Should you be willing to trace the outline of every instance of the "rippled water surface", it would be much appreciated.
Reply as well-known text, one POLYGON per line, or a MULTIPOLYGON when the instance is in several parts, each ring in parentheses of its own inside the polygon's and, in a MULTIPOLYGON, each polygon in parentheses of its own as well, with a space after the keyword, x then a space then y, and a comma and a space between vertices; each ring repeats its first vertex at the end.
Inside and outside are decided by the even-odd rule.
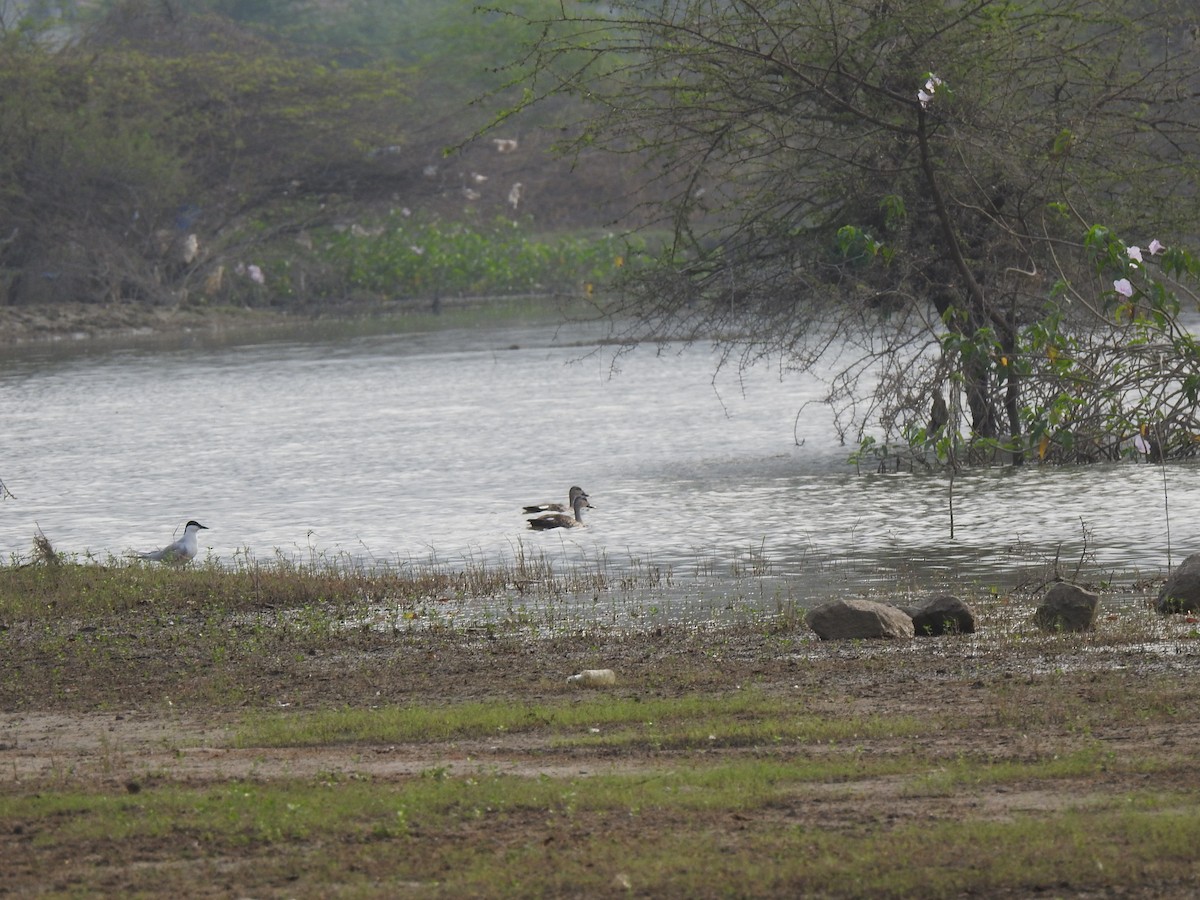
POLYGON ((883 584, 914 586, 1009 579, 1057 554, 1070 574, 1088 536, 1089 569, 1158 574, 1167 566, 1166 492, 1175 562, 1194 549, 1200 512, 1200 469, 1184 464, 1163 468, 1132 463, 1075 469, 992 470, 961 475, 856 474, 819 403, 797 411, 823 394, 822 384, 764 367, 745 374, 718 371, 704 347, 661 353, 647 347, 616 360, 589 331, 522 326, 369 337, 266 342, 247 346, 26 353, 0 364, 0 400, 4 426, 0 475, 16 498, 0 503, 0 551, 25 556, 38 526, 60 551, 106 555, 159 546, 190 517, 209 525, 204 544, 218 558, 345 554, 386 561, 491 562, 534 551, 616 570, 633 565, 657 565, 716 578, 750 568, 765 572, 796 595, 883 584), (519 507, 528 501, 561 500, 576 482, 589 491, 594 505, 586 529, 537 533, 526 531, 519 507), (950 538, 950 493, 956 530, 950 538))

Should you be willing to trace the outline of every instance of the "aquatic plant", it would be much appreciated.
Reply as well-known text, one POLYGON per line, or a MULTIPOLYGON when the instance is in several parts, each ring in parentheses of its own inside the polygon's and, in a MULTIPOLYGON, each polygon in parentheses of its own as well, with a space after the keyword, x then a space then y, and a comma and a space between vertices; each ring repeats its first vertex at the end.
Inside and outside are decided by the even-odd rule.
POLYGON ((397 213, 385 220, 318 236, 319 252, 334 264, 348 288, 376 293, 389 299, 566 292, 585 292, 612 279, 641 248, 641 243, 611 232, 595 236, 572 234, 542 235, 533 232, 528 221, 498 219, 486 225, 420 219, 397 213))

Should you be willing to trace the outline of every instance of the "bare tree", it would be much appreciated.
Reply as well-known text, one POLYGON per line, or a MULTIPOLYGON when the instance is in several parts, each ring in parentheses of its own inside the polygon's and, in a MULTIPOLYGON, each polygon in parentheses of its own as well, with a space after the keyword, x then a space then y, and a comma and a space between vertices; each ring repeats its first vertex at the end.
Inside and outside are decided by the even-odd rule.
MULTIPOLYGON (((1041 457, 1098 458, 1105 433, 1128 432, 1130 412, 1111 415, 1114 384, 1062 384, 1063 365, 1124 348, 1130 325, 1155 328, 1159 320, 1131 315, 1118 324, 1112 274, 1131 263, 1118 236, 1177 245, 1193 236, 1198 140, 1200 67, 1191 2, 1130 3, 1119 0, 1053 0, 1016 4, 994 0, 851 0, 847 1, 618 0, 609 4, 564 5, 560 15, 539 22, 522 77, 531 88, 528 102, 566 93, 586 100, 590 113, 575 124, 563 149, 601 148, 644 155, 670 236, 661 258, 631 273, 604 312, 630 343, 652 338, 716 341, 740 365, 775 354, 797 369, 832 371, 828 400, 838 409, 843 439, 876 445, 870 433, 928 448, 945 436, 944 457, 956 459, 960 429, 981 458, 1000 450, 1017 463, 1032 449, 1041 457), (1081 421, 1042 421, 1064 389, 1099 409, 1086 442, 1072 439, 1081 421), (1050 326, 1062 345, 1046 370, 1050 326)), ((1176 295, 1166 289, 1157 307, 1175 338, 1176 295)), ((1180 255, 1172 271, 1188 277, 1190 257, 1180 255)))

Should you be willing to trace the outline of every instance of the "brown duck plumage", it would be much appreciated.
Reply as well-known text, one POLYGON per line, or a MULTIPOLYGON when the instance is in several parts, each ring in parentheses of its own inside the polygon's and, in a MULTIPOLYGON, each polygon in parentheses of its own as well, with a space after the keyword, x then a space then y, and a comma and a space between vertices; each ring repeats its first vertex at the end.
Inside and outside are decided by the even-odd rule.
POLYGON ((529 519, 529 527, 534 530, 547 530, 557 528, 565 528, 584 527, 582 508, 593 508, 586 494, 581 491, 573 500, 573 517, 566 514, 553 512, 539 515, 529 519))

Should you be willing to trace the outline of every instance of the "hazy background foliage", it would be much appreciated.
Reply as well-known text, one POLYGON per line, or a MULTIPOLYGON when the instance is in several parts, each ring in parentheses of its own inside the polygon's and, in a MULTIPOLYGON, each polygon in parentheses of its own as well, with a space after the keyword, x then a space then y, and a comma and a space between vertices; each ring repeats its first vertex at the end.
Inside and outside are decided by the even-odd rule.
MULTIPOLYGON (((528 31, 520 18, 478 11, 471 0, 332 2, 301 0, 128 0, 19 4, 8 0, 0 9, 0 271, 0 304, 79 302, 321 304, 341 302, 369 281, 374 299, 419 296, 421 284, 436 284, 434 295, 513 289, 517 283, 579 287, 598 276, 590 259, 578 270, 549 267, 559 231, 598 235, 628 207, 628 165, 616 159, 558 160, 551 151, 558 116, 555 103, 484 137, 475 137, 498 111, 517 100, 503 66, 521 55, 528 31), (505 222, 524 244, 516 272, 494 265, 495 285, 471 272, 418 273, 418 281, 385 284, 384 269, 354 283, 343 266, 347 254, 329 252, 350 236, 372 236, 409 216, 461 225, 439 232, 451 242, 440 255, 458 256, 505 222), (530 274, 528 260, 546 256, 547 270, 530 274)), ((515 5, 530 15, 554 4, 533 0, 515 5)))

